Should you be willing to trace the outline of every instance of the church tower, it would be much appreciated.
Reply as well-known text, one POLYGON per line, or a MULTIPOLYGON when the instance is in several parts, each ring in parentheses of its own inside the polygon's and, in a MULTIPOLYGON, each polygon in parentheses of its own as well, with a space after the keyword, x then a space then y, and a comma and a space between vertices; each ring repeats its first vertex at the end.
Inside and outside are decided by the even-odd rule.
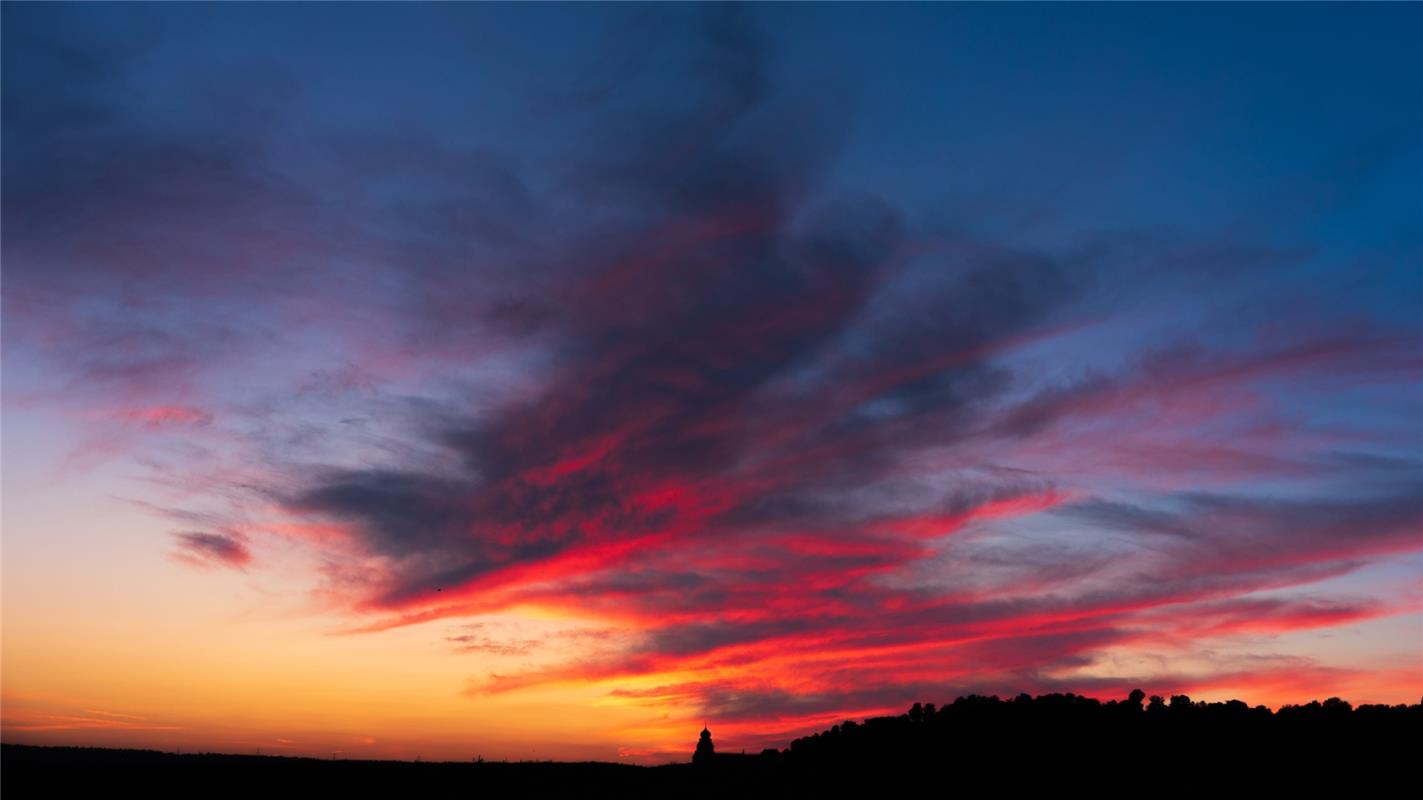
POLYGON ((694 764, 709 764, 715 759, 715 753, 709 729, 704 726, 695 750, 692 760, 694 764))

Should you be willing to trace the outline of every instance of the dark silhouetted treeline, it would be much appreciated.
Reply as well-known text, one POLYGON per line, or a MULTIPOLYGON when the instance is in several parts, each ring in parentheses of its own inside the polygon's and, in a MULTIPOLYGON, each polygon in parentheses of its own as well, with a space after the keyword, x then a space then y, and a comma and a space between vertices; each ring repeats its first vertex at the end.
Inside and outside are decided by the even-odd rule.
POLYGON ((758 755, 714 753, 708 741, 698 762, 645 768, 611 763, 506 762, 428 763, 336 760, 59 747, 0 746, 0 790, 7 798, 89 796, 97 792, 134 791, 145 797, 252 794, 268 797, 483 796, 506 797, 780 797, 861 795, 887 789, 939 797, 1088 791, 1105 796, 1226 796, 1304 792, 1356 797, 1415 796, 1419 763, 1423 754, 1423 705, 1355 706, 1336 698, 1272 711, 1238 701, 1204 704, 1183 696, 1146 698, 1139 690, 1123 701, 1104 702, 1071 694, 1011 698, 967 696, 941 707, 916 704, 903 715, 847 722, 758 755))
POLYGON ((994 773, 1006 784, 1043 789, 1058 781, 1111 786, 1156 785, 1176 791, 1211 792, 1224 786, 1268 788, 1364 785, 1398 778, 1413 786, 1423 754, 1423 705, 1352 705, 1337 698, 1283 707, 1277 712, 1236 700, 1206 703, 1183 695, 1147 698, 1139 689, 1122 701, 1101 701, 1072 694, 1020 695, 1012 699, 968 695, 942 707, 917 703, 904 715, 845 722, 820 733, 794 740, 782 757, 795 772, 825 776, 859 777, 867 765, 885 772, 948 764, 975 774, 994 773))

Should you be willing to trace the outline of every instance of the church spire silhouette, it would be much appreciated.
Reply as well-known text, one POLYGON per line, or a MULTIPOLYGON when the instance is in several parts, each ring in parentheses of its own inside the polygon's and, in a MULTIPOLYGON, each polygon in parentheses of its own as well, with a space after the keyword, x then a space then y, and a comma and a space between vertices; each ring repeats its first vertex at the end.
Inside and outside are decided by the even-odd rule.
POLYGON ((701 732, 692 760, 694 764, 709 764, 714 760, 715 754, 710 732, 704 721, 704 726, 701 732))

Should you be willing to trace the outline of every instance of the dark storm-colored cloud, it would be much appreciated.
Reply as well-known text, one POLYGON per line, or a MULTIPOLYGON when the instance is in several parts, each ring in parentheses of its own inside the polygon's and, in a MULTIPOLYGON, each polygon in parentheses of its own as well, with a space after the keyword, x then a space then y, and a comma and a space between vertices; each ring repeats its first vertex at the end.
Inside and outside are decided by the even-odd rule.
POLYGON ((178 540, 177 557, 199 566, 220 566, 241 569, 245 568, 252 560, 252 555, 240 537, 226 533, 182 532, 174 535, 178 540))
MULTIPOLYGON (((869 333, 859 330, 869 299, 899 267, 902 236, 896 212, 881 202, 862 200, 809 209, 803 197, 821 168, 803 154, 818 151, 819 121, 833 110, 797 107, 788 118, 756 79, 729 79, 715 67, 728 60, 755 65, 762 56, 752 51, 737 59, 713 53, 699 86, 726 99, 728 110, 687 144, 682 119, 659 119, 643 133, 657 142, 599 141, 588 146, 593 162, 629 165, 599 172, 598 185, 620 203, 620 218, 563 258, 581 266, 570 282, 534 302, 558 305, 548 324, 563 337, 553 375, 539 397, 441 436, 469 464, 469 476, 351 474, 312 488, 291 503, 292 508, 356 522, 375 553, 405 558, 429 547, 461 549, 476 560, 507 564, 610 538, 652 535, 676 526, 721 524, 752 504, 767 505, 798 490, 864 484, 891 466, 900 433, 877 423, 863 405, 873 398, 892 404, 901 423, 920 413, 939 416, 970 406, 999 389, 978 350, 1041 319, 1062 295, 1066 279, 1053 264, 996 253, 935 289, 935 296, 869 322, 869 333), (843 447, 859 450, 857 460, 826 459, 819 465, 800 463, 798 452, 843 447), (645 154, 676 146, 692 149, 674 164, 648 169, 645 154), (800 369, 824 372, 806 388, 776 386, 800 369), (764 119, 800 123, 775 135, 757 136, 764 119), (816 363, 853 335, 855 352, 816 363)), ((387 597, 416 597, 436 576, 407 576, 387 597)), ((713 33, 706 48, 750 47, 747 37, 713 33)))

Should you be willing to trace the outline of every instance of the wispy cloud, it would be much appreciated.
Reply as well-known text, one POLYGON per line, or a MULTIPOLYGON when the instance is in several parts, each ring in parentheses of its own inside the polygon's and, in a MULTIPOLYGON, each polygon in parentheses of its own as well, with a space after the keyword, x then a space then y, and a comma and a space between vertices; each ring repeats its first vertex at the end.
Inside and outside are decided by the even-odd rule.
MULTIPOLYGON (((1417 459, 1418 321, 1388 312, 1400 249, 1369 250, 1387 265, 1377 286, 1357 277, 1350 257, 1266 225, 1081 225, 1070 238, 1004 234, 989 210, 946 221, 922 193, 846 189, 857 182, 883 187, 854 148, 863 99, 846 83, 787 68, 770 28, 750 9, 705 8, 637 17, 586 72, 518 98, 543 124, 521 128, 527 141, 483 142, 459 127, 372 125, 350 108, 322 121, 298 68, 193 79, 189 101, 159 115, 130 93, 156 42, 90 48, 79 33, 51 45, 38 9, 7 16, 5 227, 5 341, 26 369, 6 400, 66 413, 95 457, 131 456, 143 466, 179 562, 260 573, 274 539, 313 564, 310 583, 362 633, 449 619, 448 650, 509 662, 498 675, 470 675, 474 697, 557 683, 599 684, 609 700, 781 731, 957 690, 1117 692, 1137 681, 1164 687, 1256 687, 1275 696, 1369 677, 1356 667, 1271 659, 1258 642, 1418 611, 1407 597, 1323 585, 1423 548, 1423 469, 1417 459), (610 634, 578 640, 490 628, 466 618, 527 609, 594 620, 610 634), (1109 670, 1112 653, 1231 651, 1202 669, 1109 670)), ((103 715, 26 723, 104 726, 103 715)), ((1376 157, 1405 158, 1408 146, 1395 142, 1376 157)))

